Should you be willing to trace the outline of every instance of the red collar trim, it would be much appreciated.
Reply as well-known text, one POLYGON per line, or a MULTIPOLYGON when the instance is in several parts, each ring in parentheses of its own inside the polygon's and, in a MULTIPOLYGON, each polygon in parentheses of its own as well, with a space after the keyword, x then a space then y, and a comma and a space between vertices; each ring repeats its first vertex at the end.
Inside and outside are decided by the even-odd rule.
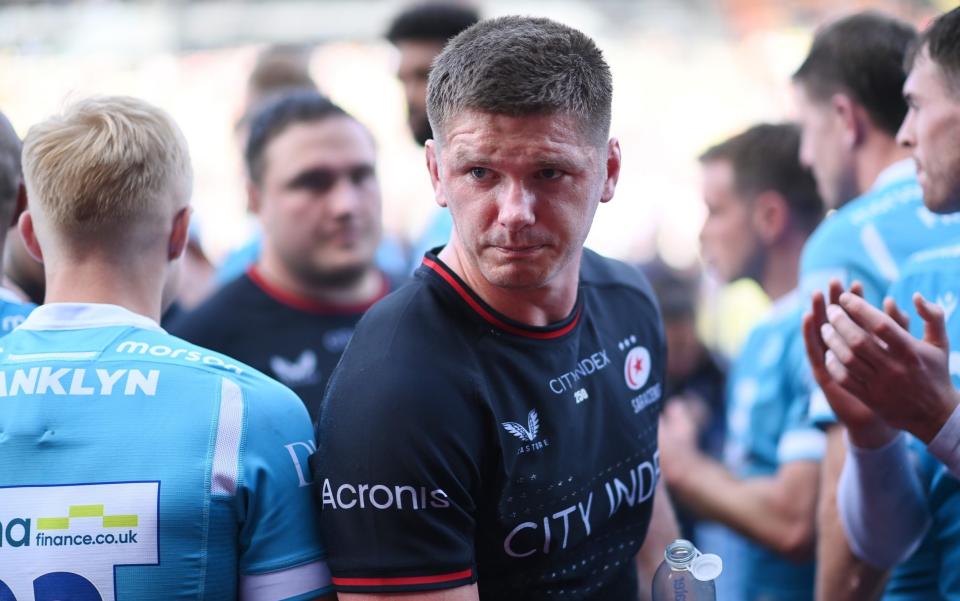
POLYGON ((246 274, 254 284, 266 294, 278 302, 298 310, 310 313, 330 315, 355 315, 363 313, 388 294, 390 290, 390 283, 384 274, 380 271, 381 283, 381 288, 373 299, 365 303, 339 305, 332 303, 324 303, 286 291, 268 282, 254 265, 249 268, 246 274))
POLYGON ((487 309, 459 280, 445 265, 428 257, 424 257, 423 264, 434 271, 452 287, 470 307, 486 321, 492 325, 511 334, 529 338, 544 340, 560 338, 571 332, 578 324, 582 311, 582 305, 578 306, 572 320, 567 324, 557 329, 538 329, 510 324, 494 314, 491 310, 487 309))

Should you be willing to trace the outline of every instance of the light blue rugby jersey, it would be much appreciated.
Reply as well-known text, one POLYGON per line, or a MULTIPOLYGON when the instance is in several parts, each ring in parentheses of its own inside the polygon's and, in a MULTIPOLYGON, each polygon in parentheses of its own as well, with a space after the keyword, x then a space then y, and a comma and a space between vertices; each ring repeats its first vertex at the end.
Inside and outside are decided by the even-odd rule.
MULTIPOLYGON (((960 484, 939 461, 930 455, 921 441, 911 437, 910 450, 920 470, 921 480, 927 491, 928 503, 934 522, 919 549, 905 562, 894 570, 884 595, 884 601, 924 601, 942 599, 953 601, 960 600, 960 517, 960 484)), ((924 322, 915 310, 912 300, 914 292, 920 292, 927 300, 938 303, 944 311, 951 349, 949 361, 951 378, 955 387, 960 388, 960 309, 960 234, 953 239, 956 244, 918 253, 904 266, 900 279, 890 288, 889 295, 910 318, 910 332, 917 338, 923 338, 924 322)))
POLYGON ((38 307, 20 327, 0 341, 0 601, 204 599, 311 599, 331 589, 309 484, 308 456, 315 448, 310 423, 302 402, 286 388, 242 364, 169 335, 149 319, 113 305, 55 304, 38 307))
POLYGON ((36 304, 21 301, 15 294, 6 288, 0 287, 0 336, 4 336, 21 324, 32 311, 36 308, 36 304))
MULTIPOLYGON (((846 204, 825 220, 810 237, 803 250, 800 269, 801 289, 806 310, 811 294, 818 289, 826 292, 830 279, 838 279, 846 286, 857 280, 864 284, 864 298, 874 306, 879 306, 891 283, 899 277, 902 266, 914 253, 952 243, 960 237, 960 214, 938 215, 931 212, 923 205, 921 188, 917 180, 914 162, 908 159, 894 164, 881 173, 873 186, 868 192, 846 204)), ((811 399, 811 419, 822 426, 837 420, 822 394, 818 390, 811 399)))
MULTIPOLYGON (((777 300, 766 316, 752 329, 743 348, 728 374, 726 465, 739 478, 772 476, 785 464, 795 461, 820 461, 825 448, 825 435, 808 422, 808 403, 813 384, 798 325, 803 309, 800 293, 796 290, 777 300)), ((753 542, 744 539, 737 545, 745 550, 724 561, 741 563, 734 567, 744 591, 735 598, 746 601, 774 599, 788 601, 811 600, 813 593, 814 563, 796 564, 753 542)))

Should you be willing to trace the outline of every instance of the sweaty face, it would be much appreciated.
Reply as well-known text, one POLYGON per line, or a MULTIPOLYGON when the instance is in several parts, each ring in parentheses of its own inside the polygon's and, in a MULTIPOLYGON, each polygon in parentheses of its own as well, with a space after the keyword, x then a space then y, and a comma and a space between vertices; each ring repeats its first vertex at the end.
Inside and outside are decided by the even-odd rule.
POLYGON ((860 194, 857 186, 853 152, 846 140, 843 122, 830 102, 816 99, 810 96, 802 83, 794 84, 794 96, 798 121, 801 128, 800 162, 811 170, 816 180, 819 193, 829 208, 838 208, 860 194))
POLYGON ((581 132, 575 118, 558 114, 515 117, 472 111, 465 111, 446 123, 443 146, 428 143, 427 152, 438 204, 449 207, 455 227, 452 243, 458 253, 488 284, 502 288, 528 289, 546 286, 559 274, 574 278, 582 248, 599 202, 612 198, 619 166, 619 147, 614 139, 601 148, 581 132))
POLYGON ((443 44, 435 41, 403 40, 396 43, 401 57, 397 72, 397 76, 403 86, 408 108, 408 124, 415 139, 422 145, 428 140, 432 138, 432 132, 427 116, 426 105, 427 83, 432 61, 443 50, 443 44))
POLYGON ((911 148, 918 171, 918 178, 923 190, 924 203, 930 210, 941 213, 960 211, 960 94, 950 89, 941 68, 929 58, 925 49, 917 58, 904 86, 904 94, 908 104, 908 113, 898 134, 898 140, 902 145, 911 148))
POLYGON ((375 150, 369 133, 358 123, 350 118, 337 116, 317 121, 291 125, 270 142, 266 149, 258 213, 264 228, 265 242, 290 272, 307 283, 324 283, 348 280, 358 277, 372 264, 381 229, 381 196, 375 172, 375 150))
POLYGON ((756 277, 755 264, 760 254, 761 245, 754 231, 750 203, 738 195, 735 189, 733 168, 728 161, 705 161, 702 171, 703 198, 707 208, 707 216, 700 234, 703 258, 723 281, 731 282, 742 277, 756 277))

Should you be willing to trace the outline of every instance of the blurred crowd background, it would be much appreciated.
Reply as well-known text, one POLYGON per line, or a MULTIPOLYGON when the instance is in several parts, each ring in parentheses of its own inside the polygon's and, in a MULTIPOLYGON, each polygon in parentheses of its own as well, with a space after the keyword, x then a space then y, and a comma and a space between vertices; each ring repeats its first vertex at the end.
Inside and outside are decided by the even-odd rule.
MULTIPOLYGON (((242 118, 250 99, 250 77, 264 53, 277 52, 303 65, 323 92, 371 128, 379 148, 378 171, 383 190, 385 234, 400 247, 406 261, 414 261, 410 249, 436 211, 421 149, 409 135, 402 87, 396 77, 399 53, 384 37, 392 18, 410 3, 403 0, 57 0, 4 0, 0 6, 0 105, 20 134, 68 102, 92 94, 128 94, 168 109, 187 135, 194 164, 195 241, 213 267, 249 239, 256 225, 247 211, 241 155, 242 118)), ((685 273, 700 270, 698 235, 705 212, 700 196, 698 154, 710 145, 759 121, 778 121, 791 118, 790 76, 803 59, 817 25, 858 9, 875 8, 922 26, 933 16, 953 6, 948 0, 618 0, 508 1, 489 0, 471 3, 485 18, 509 13, 546 16, 578 27, 598 42, 614 72, 613 134, 621 139, 625 166, 615 200, 600 209, 587 245, 605 254, 638 263, 654 260, 685 273)), ((730 355, 766 302, 758 287, 740 282, 720 290, 706 274, 698 330, 711 347, 730 355)), ((195 284, 198 298, 206 291, 202 276, 195 284)))

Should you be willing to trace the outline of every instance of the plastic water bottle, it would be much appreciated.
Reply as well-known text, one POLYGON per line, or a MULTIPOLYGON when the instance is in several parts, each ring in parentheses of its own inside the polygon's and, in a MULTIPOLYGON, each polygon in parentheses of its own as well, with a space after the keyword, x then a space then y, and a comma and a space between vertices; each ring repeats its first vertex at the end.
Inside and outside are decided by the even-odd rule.
POLYGON ((666 547, 664 562, 657 568, 652 587, 652 601, 716 601, 716 591, 714 581, 722 571, 722 561, 719 556, 712 554, 701 554, 690 541, 678 539, 666 547))

